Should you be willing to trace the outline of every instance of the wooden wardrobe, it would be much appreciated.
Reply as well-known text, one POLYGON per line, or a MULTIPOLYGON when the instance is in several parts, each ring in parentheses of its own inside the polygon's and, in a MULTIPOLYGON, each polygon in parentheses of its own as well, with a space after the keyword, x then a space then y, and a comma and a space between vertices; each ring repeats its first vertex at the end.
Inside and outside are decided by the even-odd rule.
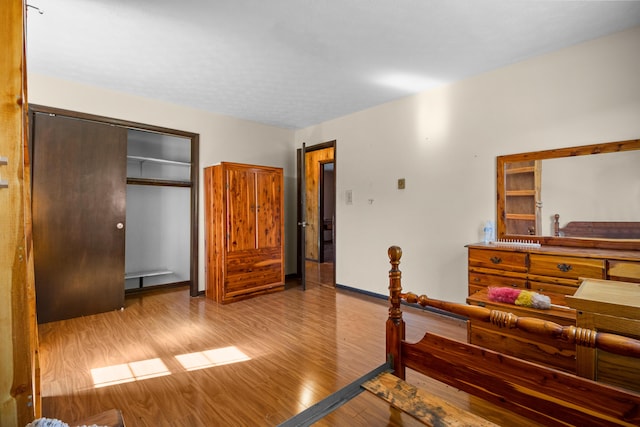
POLYGON ((227 303, 284 289, 284 212, 283 169, 279 168, 224 162, 204 169, 205 191, 206 296, 218 302, 227 303))

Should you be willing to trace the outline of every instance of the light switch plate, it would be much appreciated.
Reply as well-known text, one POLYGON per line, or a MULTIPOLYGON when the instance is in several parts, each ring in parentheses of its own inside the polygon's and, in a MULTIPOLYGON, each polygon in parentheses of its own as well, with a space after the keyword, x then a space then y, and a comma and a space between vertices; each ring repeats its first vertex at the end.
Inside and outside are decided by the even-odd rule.
POLYGON ((405 178, 401 178, 399 179, 398 180, 398 189, 405 189, 405 178))

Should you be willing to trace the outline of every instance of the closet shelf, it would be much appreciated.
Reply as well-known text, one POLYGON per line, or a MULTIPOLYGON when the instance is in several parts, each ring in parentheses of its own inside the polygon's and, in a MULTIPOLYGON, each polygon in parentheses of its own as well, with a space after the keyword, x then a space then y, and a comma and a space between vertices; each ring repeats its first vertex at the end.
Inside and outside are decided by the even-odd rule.
POLYGON ((182 187, 191 187, 191 181, 179 181, 167 180, 153 179, 143 178, 127 177, 127 184, 132 185, 142 185, 159 186, 182 187))
POLYGON ((164 159, 155 158, 139 156, 127 156, 128 160, 140 162, 148 162, 173 165, 190 167, 192 163, 188 162, 184 162, 164 159))

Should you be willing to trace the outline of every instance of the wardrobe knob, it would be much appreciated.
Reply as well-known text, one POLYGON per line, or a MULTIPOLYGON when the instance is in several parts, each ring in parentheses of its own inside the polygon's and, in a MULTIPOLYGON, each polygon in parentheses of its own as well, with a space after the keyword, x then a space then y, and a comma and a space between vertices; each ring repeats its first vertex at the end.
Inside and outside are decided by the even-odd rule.
POLYGON ((120 230, 124 228, 124 224, 122 222, 118 222, 120 223, 117 223, 116 228, 120 230))

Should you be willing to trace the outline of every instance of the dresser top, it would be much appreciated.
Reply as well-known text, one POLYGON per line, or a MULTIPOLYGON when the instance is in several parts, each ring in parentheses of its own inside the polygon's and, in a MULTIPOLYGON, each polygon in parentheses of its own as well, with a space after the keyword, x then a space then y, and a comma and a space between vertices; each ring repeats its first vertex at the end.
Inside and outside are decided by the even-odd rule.
POLYGON ((521 246, 509 244, 491 243, 473 243, 465 246, 468 248, 488 250, 516 252, 535 254, 535 253, 544 254, 566 256, 573 256, 587 258, 610 259, 619 260, 640 261, 640 251, 590 248, 583 248, 560 246, 543 245, 539 247, 525 246, 521 246))

